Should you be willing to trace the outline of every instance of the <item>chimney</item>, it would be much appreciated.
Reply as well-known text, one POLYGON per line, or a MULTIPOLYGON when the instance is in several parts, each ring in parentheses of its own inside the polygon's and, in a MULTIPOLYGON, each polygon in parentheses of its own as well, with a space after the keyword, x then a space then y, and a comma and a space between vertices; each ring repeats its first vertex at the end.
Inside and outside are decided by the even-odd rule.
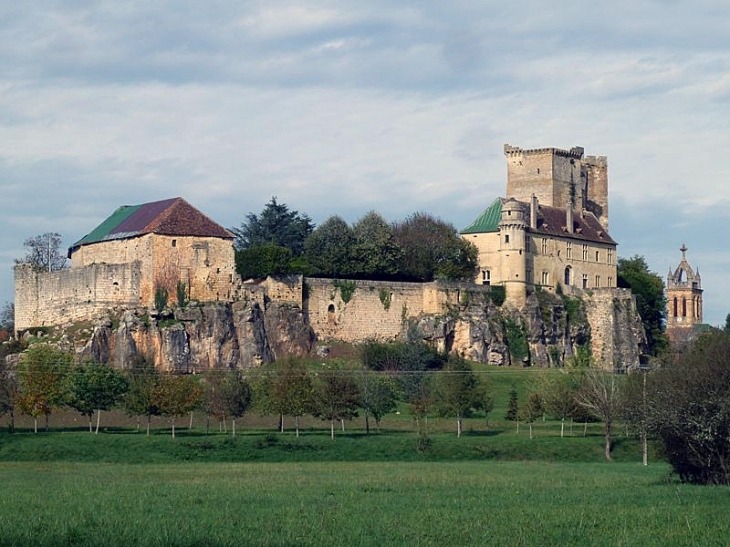
POLYGON ((569 201, 566 208, 566 227, 568 233, 574 233, 574 225, 573 208, 571 203, 569 201))
POLYGON ((533 193, 531 198, 530 219, 530 227, 533 231, 537 229, 537 217, 538 209, 539 205, 537 196, 533 193))

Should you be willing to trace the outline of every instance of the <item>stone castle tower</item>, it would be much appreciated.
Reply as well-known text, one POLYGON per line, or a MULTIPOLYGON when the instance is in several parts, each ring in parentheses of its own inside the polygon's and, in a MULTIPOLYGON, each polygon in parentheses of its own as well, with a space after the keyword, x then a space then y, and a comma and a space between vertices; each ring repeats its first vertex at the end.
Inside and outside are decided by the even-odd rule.
POLYGON ((505 290, 507 299, 519 307, 524 306, 527 294, 526 283, 527 258, 526 245, 526 231, 528 227, 527 220, 528 214, 526 205, 514 199, 509 199, 502 205, 501 218, 499 224, 500 237, 499 252, 501 256, 501 276, 505 290))
POLYGON ((682 258, 674 273, 670 268, 667 279, 667 330, 671 339, 673 330, 692 327, 703 323, 703 294, 699 269, 695 272, 686 258, 687 247, 683 244, 681 248, 682 258))
POLYGON ((555 148, 525 149, 505 144, 504 149, 508 167, 507 198, 514 198, 522 202, 530 203, 532 196, 536 196, 540 204, 567 210, 568 204, 572 204, 572 209, 578 212, 587 211, 592 212, 607 232, 608 230, 608 177, 607 158, 603 156, 584 156, 584 148, 575 146, 569 150, 555 148))

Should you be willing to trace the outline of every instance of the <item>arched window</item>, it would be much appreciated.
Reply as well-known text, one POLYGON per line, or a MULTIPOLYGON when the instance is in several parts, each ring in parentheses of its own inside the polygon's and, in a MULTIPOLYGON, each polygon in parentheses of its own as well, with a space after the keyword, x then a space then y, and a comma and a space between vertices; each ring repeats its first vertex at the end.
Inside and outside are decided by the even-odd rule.
POLYGON ((330 324, 334 324, 336 323, 335 316, 336 309, 333 303, 328 306, 328 323, 330 324))
POLYGON ((675 317, 675 319, 678 315, 678 301, 677 297, 674 297, 673 302, 673 317, 675 317))
POLYGON ((571 285, 572 271, 571 266, 570 268, 569 266, 565 268, 564 277, 564 284, 567 285, 571 285))

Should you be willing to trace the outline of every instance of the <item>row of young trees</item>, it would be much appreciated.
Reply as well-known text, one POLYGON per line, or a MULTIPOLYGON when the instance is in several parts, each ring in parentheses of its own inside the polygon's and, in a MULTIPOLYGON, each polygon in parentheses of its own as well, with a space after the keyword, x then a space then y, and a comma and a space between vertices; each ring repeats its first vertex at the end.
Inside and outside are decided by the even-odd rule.
POLYGON ((379 432, 382 416, 395 410, 399 401, 408 401, 416 418, 431 413, 456 418, 457 436, 463 432, 463 419, 479 409, 489 413, 493 403, 485 382, 478 379, 467 362, 462 359, 439 354, 424 344, 381 344, 371 343, 363 351, 364 368, 355 370, 340 367, 336 363, 311 372, 301 361, 290 360, 274 370, 240 371, 211 371, 203 375, 182 375, 161 373, 144 359, 139 359, 129 371, 119 371, 108 365, 91 362, 74 365, 71 355, 45 344, 35 344, 24 354, 17 368, 13 369, 3 359, 0 368, 0 414, 9 413, 11 430, 17 413, 33 416, 36 433, 39 419, 45 418, 47 429, 49 415, 60 407, 71 407, 88 418, 90 431, 94 431, 93 418, 96 414, 96 430, 98 434, 101 413, 121 405, 129 414, 146 420, 148 435, 152 416, 165 416, 171 420, 171 434, 175 437, 175 419, 197 410, 224 423, 229 419, 235 436, 235 421, 255 406, 260 413, 279 415, 282 432, 285 415, 293 418, 297 437, 300 432, 300 417, 310 415, 329 421, 333 439, 336 424, 364 413, 366 432, 371 432, 371 418, 379 432), (428 374, 436 370, 442 372, 435 376, 428 374))
POLYGON ((460 238, 454 226, 424 213, 416 213, 402 221, 390 224, 378 213, 370 211, 351 226, 339 216, 332 216, 316 228, 308 216, 292 210, 272 198, 260 215, 250 213, 238 229, 234 227, 237 271, 244 278, 259 278, 277 274, 298 273, 322 277, 420 281, 472 279, 477 265, 477 249, 469 242, 460 238))

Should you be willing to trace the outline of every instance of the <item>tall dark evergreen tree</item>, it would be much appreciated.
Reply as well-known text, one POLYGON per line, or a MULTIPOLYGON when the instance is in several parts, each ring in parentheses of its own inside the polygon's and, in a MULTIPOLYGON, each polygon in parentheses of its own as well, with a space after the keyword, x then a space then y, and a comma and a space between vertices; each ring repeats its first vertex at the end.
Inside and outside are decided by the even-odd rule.
POLYGON ((294 256, 300 256, 304 251, 304 245, 307 238, 312 232, 314 227, 310 217, 295 210, 290 210, 287 205, 278 203, 276 197, 272 197, 260 214, 249 213, 240 227, 231 229, 235 236, 235 246, 237 250, 249 249, 256 246, 271 244, 289 249, 294 256))

